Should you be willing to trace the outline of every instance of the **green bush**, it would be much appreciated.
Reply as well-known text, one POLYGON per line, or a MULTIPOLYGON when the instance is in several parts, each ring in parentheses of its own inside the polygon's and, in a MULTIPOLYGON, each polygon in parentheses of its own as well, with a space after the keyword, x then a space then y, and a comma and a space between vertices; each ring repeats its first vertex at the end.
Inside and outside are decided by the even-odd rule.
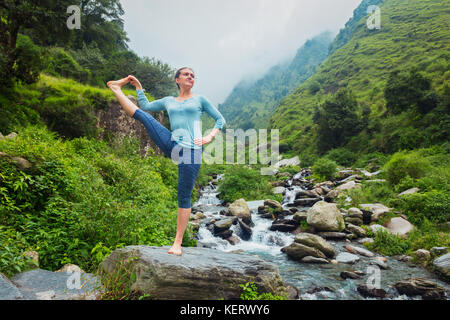
POLYGON ((270 199, 281 201, 281 195, 274 195, 271 190, 272 189, 270 185, 268 176, 262 175, 259 170, 251 169, 244 165, 228 165, 225 170, 224 177, 223 179, 219 180, 218 185, 219 197, 227 202, 231 203, 238 199, 243 198, 247 201, 255 200, 270 199))
POLYGON ((421 224, 425 218, 434 223, 441 223, 450 221, 450 192, 434 190, 423 193, 418 193, 402 196, 398 203, 399 208, 407 215, 412 224, 421 224))
POLYGON ((315 176, 320 180, 325 180, 334 178, 335 175, 337 170, 337 166, 336 162, 324 157, 325 158, 321 158, 315 162, 312 168, 313 174, 315 176))
POLYGON ((345 148, 338 148, 330 151, 326 154, 326 157, 333 161, 342 166, 348 167, 352 165, 356 160, 356 154, 349 150, 345 148))
POLYGON ((406 241, 397 236, 392 234, 389 231, 381 230, 376 233, 374 238, 374 242, 370 243, 366 243, 364 244, 368 249, 373 250, 377 252, 387 256, 404 254, 410 249, 410 244, 406 241))
POLYGON ((284 296, 274 295, 271 293, 258 293, 258 289, 255 283, 253 282, 248 282, 245 284, 238 285, 242 288, 242 292, 240 296, 241 300, 288 300, 287 296, 284 296))
POLYGON ((389 161, 385 164, 384 169, 386 173, 387 179, 391 185, 395 185, 399 184, 401 180, 408 176, 414 179, 417 179, 423 177, 427 171, 431 168, 430 163, 425 159, 421 157, 415 152, 409 152, 402 151, 394 154, 389 161))
MULTIPOLYGON (((56 138, 55 134, 42 127, 33 126, 21 129, 16 138, 0 140, 0 151, 8 155, 0 158, 0 225, 5 226, 8 234, 14 234, 17 239, 23 239, 23 244, 16 248, 10 243, 6 243, 2 240, 1 248, 9 248, 15 253, 9 256, 0 250, 0 267, 10 273, 18 260, 21 252, 29 247, 35 248, 40 257, 40 267, 49 270, 55 270, 67 263, 75 263, 88 272, 94 270, 103 254, 120 246, 145 244, 158 246, 171 244, 176 233, 177 205, 177 169, 170 159, 159 157, 140 158, 138 149, 125 156, 120 150, 116 154, 105 142, 83 138, 66 141, 56 138), (31 163, 32 167, 23 171, 18 168, 11 159, 16 156, 23 157, 31 163)), ((195 244, 191 227, 187 229, 182 245, 191 246, 195 244)), ((132 144, 122 147, 128 150, 132 149, 132 144)))

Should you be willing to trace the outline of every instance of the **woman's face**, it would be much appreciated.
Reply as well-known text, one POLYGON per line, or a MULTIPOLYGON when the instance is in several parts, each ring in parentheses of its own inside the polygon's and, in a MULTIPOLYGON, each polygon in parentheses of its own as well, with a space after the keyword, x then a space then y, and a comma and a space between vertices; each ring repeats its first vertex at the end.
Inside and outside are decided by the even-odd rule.
POLYGON ((194 72, 190 69, 186 68, 181 70, 179 77, 175 79, 176 83, 181 87, 188 88, 192 88, 194 84, 194 76, 195 78, 194 72))

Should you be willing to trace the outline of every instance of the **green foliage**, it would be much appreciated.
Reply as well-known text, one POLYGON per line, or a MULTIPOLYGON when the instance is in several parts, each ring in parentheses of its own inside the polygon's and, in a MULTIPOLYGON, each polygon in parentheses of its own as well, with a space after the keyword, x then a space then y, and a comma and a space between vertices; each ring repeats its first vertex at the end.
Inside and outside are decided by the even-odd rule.
MULTIPOLYGON (((122 147, 115 153, 105 142, 82 138, 65 141, 56 138, 55 134, 42 127, 33 126, 22 129, 15 138, 0 140, 0 151, 8 155, 0 158, 0 225, 5 226, 8 237, 22 239, 24 243, 16 248, 9 242, 3 246, 16 253, 5 257, 0 263, 6 272, 10 272, 20 252, 28 248, 37 248, 40 258, 40 267, 49 270, 56 270, 66 263, 75 263, 85 270, 92 271, 109 252, 120 246, 141 244, 161 246, 171 244, 176 233, 177 205, 177 182, 176 167, 169 159, 158 157, 140 158, 138 150, 132 150, 133 144, 122 147), (20 170, 11 159, 16 156, 26 158, 33 166, 25 171, 20 170), (123 149, 132 151, 125 156, 123 149)), ((191 246, 195 244, 192 229, 188 227, 183 240, 183 245, 191 246)))
POLYGON ((248 283, 238 285, 242 288, 242 292, 240 296, 241 300, 288 300, 287 296, 274 295, 271 293, 259 293, 256 284, 253 282, 246 282, 248 283))
POLYGON ((319 180, 326 180, 334 178, 335 175, 337 170, 337 163, 327 158, 323 157, 323 158, 318 159, 314 164, 312 168, 313 174, 319 180))
POLYGON ((337 148, 330 151, 326 154, 326 157, 340 165, 347 167, 351 166, 356 160, 357 158, 356 154, 349 150, 345 148, 337 148))
POLYGON ((449 190, 443 191, 435 190, 423 193, 418 193, 402 196, 397 206, 407 214, 409 220, 414 224, 422 224, 425 218, 434 223, 442 223, 450 221, 450 195, 449 190))
POLYGON ((87 82, 90 76, 89 70, 85 69, 76 61, 74 59, 71 55, 62 48, 56 47, 48 47, 43 50, 45 53, 44 58, 44 62, 45 68, 43 71, 53 76, 61 76, 67 78, 71 78, 81 82, 87 82))
POLYGON ((401 180, 408 176, 414 179, 420 178, 424 176, 426 171, 431 169, 430 163, 426 160, 421 157, 417 152, 396 152, 391 158, 385 165, 384 168, 388 182, 392 185, 396 185, 400 183, 401 180))
POLYGON ((261 174, 259 170, 250 168, 244 165, 228 165, 225 170, 225 174, 223 179, 219 180, 218 185, 219 197, 229 203, 233 202, 238 199, 243 198, 247 201, 266 199, 273 199, 281 202, 281 195, 273 195, 271 186, 269 183, 269 177, 261 174))
POLYGON ((389 231, 381 230, 376 233, 374 238, 374 242, 370 243, 366 243, 364 244, 368 249, 376 251, 384 255, 390 256, 391 255, 396 255, 405 254, 410 248, 410 244, 404 240, 397 236, 392 234, 389 231))
POLYGON ((320 150, 325 151, 342 146, 352 137, 363 129, 363 120, 359 118, 357 111, 358 105, 356 100, 351 91, 343 88, 317 108, 316 112, 313 119, 318 126, 318 146, 320 150))

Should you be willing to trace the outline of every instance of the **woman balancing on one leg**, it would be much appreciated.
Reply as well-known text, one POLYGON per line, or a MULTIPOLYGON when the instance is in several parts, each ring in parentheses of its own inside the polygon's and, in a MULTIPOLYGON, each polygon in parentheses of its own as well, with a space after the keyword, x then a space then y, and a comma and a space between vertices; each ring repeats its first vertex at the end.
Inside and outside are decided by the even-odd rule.
POLYGON ((143 123, 151 138, 167 157, 178 163, 179 178, 178 183, 178 207, 177 232, 173 245, 167 253, 181 255, 181 246, 184 233, 190 217, 191 209, 190 198, 201 164, 203 145, 211 142, 215 135, 222 129, 226 122, 220 112, 203 96, 191 94, 191 90, 194 84, 194 71, 190 68, 185 67, 178 70, 175 75, 175 81, 179 89, 179 94, 177 98, 170 96, 157 100, 149 102, 142 90, 142 84, 133 76, 129 76, 120 80, 107 82, 107 86, 113 91, 119 102, 127 114, 143 123), (203 138, 200 130, 201 116, 203 111, 209 114, 216 121, 213 131, 203 138), (170 121, 172 133, 163 126, 153 117, 144 111, 150 111, 154 112, 167 110, 170 121), (125 96, 121 89, 126 83, 131 83, 136 89, 140 109, 125 96))

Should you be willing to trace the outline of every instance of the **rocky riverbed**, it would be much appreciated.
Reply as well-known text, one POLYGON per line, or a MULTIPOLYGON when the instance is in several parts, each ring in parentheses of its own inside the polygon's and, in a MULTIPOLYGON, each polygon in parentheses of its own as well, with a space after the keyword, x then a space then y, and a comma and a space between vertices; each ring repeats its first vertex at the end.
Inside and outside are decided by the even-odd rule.
POLYGON ((450 287, 447 282, 450 255, 445 248, 433 248, 432 252, 423 249, 416 253, 416 258, 421 257, 435 266, 435 274, 420 265, 412 262, 412 256, 395 256, 385 257, 375 252, 369 251, 363 244, 374 240, 366 235, 370 229, 374 233, 384 230, 402 236, 407 236, 414 226, 403 216, 392 218, 384 227, 376 222, 391 209, 380 203, 366 204, 346 210, 339 210, 333 200, 344 190, 360 187, 361 176, 375 176, 377 172, 345 170, 340 172, 340 180, 333 182, 329 181, 316 184, 307 178, 311 173, 308 169, 302 171, 277 184, 273 191, 283 193, 283 203, 272 200, 247 201, 241 199, 224 206, 219 199, 216 187, 217 179, 221 179, 222 175, 217 175, 212 183, 202 189, 200 198, 194 206, 191 223, 198 227, 198 246, 212 248, 222 251, 252 253, 278 265, 283 280, 295 286, 298 292, 297 299, 449 299, 450 287))

